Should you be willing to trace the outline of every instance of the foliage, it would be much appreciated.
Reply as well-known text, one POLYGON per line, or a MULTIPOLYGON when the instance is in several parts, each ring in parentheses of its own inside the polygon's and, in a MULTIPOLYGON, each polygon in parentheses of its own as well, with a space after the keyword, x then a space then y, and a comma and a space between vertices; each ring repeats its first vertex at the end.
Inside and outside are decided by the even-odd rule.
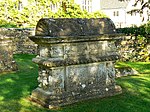
POLYGON ((2 20, 1 18, 0 23, 0 27, 9 28, 13 27, 14 28, 18 27, 13 23, 11 22, 7 22, 6 20, 2 20))
POLYGON ((142 25, 138 27, 137 26, 125 28, 121 28, 117 29, 117 32, 122 33, 123 33, 134 38, 136 39, 133 39, 127 41, 132 43, 132 45, 129 45, 130 50, 131 49, 135 49, 130 53, 129 53, 125 60, 136 61, 150 61, 150 57, 149 50, 148 46, 150 42, 149 35, 150 37, 150 21, 146 24, 142 25), (132 42, 130 41, 134 41, 134 43, 132 42))
POLYGON ((43 108, 34 103, 29 101, 29 96, 32 90, 33 90, 37 87, 37 83, 38 67, 30 60, 35 57, 34 55, 20 54, 19 55, 15 55, 15 59, 17 62, 19 69, 18 71, 14 73, 0 74, 0 108, 1 112, 149 112, 149 108, 150 96, 149 92, 150 90, 150 63, 148 62, 125 62, 127 63, 121 62, 117 63, 118 65, 123 66, 129 66, 132 68, 136 69, 140 74, 136 76, 130 76, 124 77, 117 79, 117 83, 123 88, 123 93, 119 95, 111 97, 99 99, 95 99, 86 101, 79 102, 68 106, 62 107, 58 109, 50 110, 43 108))
POLYGON ((150 62, 117 62, 115 66, 120 67, 130 67, 136 70, 137 71, 139 72, 137 73, 144 74, 149 74, 150 72, 150 68, 149 70, 150 66, 150 62))
POLYGON ((145 26, 145 30, 146 34, 149 34, 150 36, 150 20, 145 26))
MULTIPOLYGON (((150 19, 150 0, 135 0, 134 4, 131 4, 135 7, 137 7, 132 10, 128 12, 136 12, 141 14, 142 16, 143 14, 143 21, 145 19, 144 15, 146 14, 144 14, 146 10, 146 12, 148 17, 146 21, 149 21, 150 19), (140 6, 140 7, 139 8, 139 6, 140 6)), ((121 1, 130 1, 128 0, 118 0, 121 1)))
MULTIPOLYGON (((56 18, 93 18, 98 18, 107 17, 101 12, 89 13, 86 11, 82 11, 79 6, 75 4, 72 2, 68 2, 68 0, 64 0, 63 2, 60 2, 61 5, 57 12, 52 12, 50 6, 51 3, 56 4, 54 3, 61 1, 59 0, 29 0, 29 4, 20 9, 21 8, 17 5, 22 1, 18 0, 4 0, 0 1, 0 11, 1 9, 0 15, 0 19, 1 21, 4 20, 7 22, 5 23, 12 23, 16 25, 18 27, 35 27, 39 19, 48 17, 51 18, 51 17, 56 18)), ((8 25, 3 25, 3 27, 6 26, 8 25)), ((11 25, 10 26, 11 28, 11 25)), ((12 26, 13 28, 13 25, 12 26)))
POLYGON ((148 35, 150 35, 150 21, 148 22, 147 23, 140 26, 139 27, 135 26, 132 27, 122 28, 117 29, 117 32, 124 33, 127 35, 132 35, 136 36, 140 35, 146 37, 148 35))
POLYGON ((99 11, 93 13, 89 13, 85 10, 81 10, 80 6, 74 3, 70 2, 63 2, 65 3, 61 5, 63 6, 58 10, 59 11, 55 13, 53 17, 56 18, 99 18, 108 17, 106 15, 99 11))
POLYGON ((14 1, 10 0, 4 0, 6 1, 2 1, 0 5, 1 9, 0 15, 3 15, 0 18, 1 19, 7 20, 7 22, 12 22, 18 26, 18 27, 35 26, 36 23, 40 18, 50 16, 51 12, 48 4, 51 3, 44 0, 36 0, 38 1, 30 0, 29 3, 30 1, 29 5, 24 7, 25 8, 19 9, 18 4, 19 1, 18 0, 14 1), (5 6, 6 6, 5 8, 1 8, 5 6))

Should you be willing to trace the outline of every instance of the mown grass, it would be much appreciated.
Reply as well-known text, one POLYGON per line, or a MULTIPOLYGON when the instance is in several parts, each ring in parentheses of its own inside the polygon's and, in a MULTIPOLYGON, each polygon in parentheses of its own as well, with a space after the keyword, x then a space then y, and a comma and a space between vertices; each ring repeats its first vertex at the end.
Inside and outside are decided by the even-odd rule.
POLYGON ((22 55, 15 55, 15 59, 18 65, 18 71, 13 73, 0 74, 0 112, 150 112, 150 62, 133 62, 135 63, 129 62, 126 63, 120 62, 117 63, 118 66, 128 66, 132 67, 137 70, 140 74, 139 74, 135 76, 130 76, 119 78, 116 80, 119 85, 121 85, 122 89, 123 89, 123 93, 119 95, 111 97, 99 99, 95 99, 81 102, 77 103, 57 109, 50 110, 42 107, 32 102, 30 102, 29 97, 31 93, 32 90, 36 88, 37 85, 38 67, 31 61, 33 57, 36 57, 33 55, 28 55, 24 54, 22 55))

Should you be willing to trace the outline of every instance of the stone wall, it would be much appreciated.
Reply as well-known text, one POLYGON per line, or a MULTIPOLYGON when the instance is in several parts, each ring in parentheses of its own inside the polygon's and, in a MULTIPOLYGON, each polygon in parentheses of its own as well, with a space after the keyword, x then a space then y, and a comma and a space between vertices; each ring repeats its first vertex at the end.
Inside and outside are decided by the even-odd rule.
POLYGON ((35 54, 37 53, 37 45, 32 41, 28 38, 29 36, 34 34, 34 29, 28 29, 12 28, 7 29, 5 28, 0 28, 0 34, 4 36, 11 37, 13 42, 13 50, 14 54, 20 53, 35 54))
POLYGON ((149 40, 143 37, 128 36, 124 36, 124 37, 119 40, 121 41, 117 41, 117 47, 121 56, 120 60, 123 61, 134 61, 132 62, 137 61, 150 61, 150 44, 149 40))

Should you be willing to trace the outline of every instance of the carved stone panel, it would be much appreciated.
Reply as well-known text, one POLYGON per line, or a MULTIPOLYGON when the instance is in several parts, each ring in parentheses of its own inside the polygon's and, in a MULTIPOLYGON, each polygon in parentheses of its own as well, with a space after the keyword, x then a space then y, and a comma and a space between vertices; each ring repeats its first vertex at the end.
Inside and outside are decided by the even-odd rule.
POLYGON ((106 86, 111 86, 115 84, 115 78, 114 80, 115 76, 115 70, 113 62, 106 62, 106 86))
POLYGON ((61 57, 61 59, 64 55, 64 46, 62 45, 54 45, 50 47, 50 57, 53 58, 57 58, 61 57))
POLYGON ((49 56, 49 52, 48 54, 49 51, 49 48, 45 45, 42 46, 42 45, 38 47, 38 50, 40 57, 48 57, 49 56))
POLYGON ((40 66, 42 67, 39 67, 39 78, 38 76, 39 87, 43 89, 52 93, 52 94, 61 93, 63 90, 64 92, 64 79, 65 81, 64 75, 65 77, 64 72, 64 67, 60 67, 48 69, 45 69, 44 66, 40 66))
POLYGON ((108 45, 107 50, 106 48, 107 52, 106 55, 116 55, 117 53, 115 42, 111 41, 113 42, 109 42, 108 45))
POLYGON ((78 57, 84 57, 82 56, 89 57, 89 46, 87 42, 83 42, 85 43, 75 43, 74 45, 74 43, 70 45, 71 44, 66 44, 65 49, 65 54, 67 58, 76 59, 80 58, 78 57))
POLYGON ((92 55, 98 56, 98 53, 100 49, 101 51, 101 47, 99 50, 100 45, 97 44, 99 43, 90 42, 89 45, 89 54, 92 55))
POLYGON ((85 89, 90 89, 90 85, 97 86, 102 87, 100 86, 104 86, 108 85, 106 83, 112 84, 115 82, 111 79, 114 79, 114 76, 115 72, 112 65, 112 62, 100 62, 102 63, 97 63, 82 65, 78 65, 70 66, 66 67, 66 71, 67 81, 68 85, 67 83, 67 90, 70 91, 74 91, 81 90, 87 88, 85 89))
POLYGON ((64 84, 65 80, 65 76, 64 72, 65 74, 64 67, 60 67, 56 68, 52 68, 52 73, 51 71, 52 75, 49 75, 48 79, 49 81, 49 90, 53 90, 56 94, 59 93, 59 94, 64 91, 64 87, 65 85, 64 84))

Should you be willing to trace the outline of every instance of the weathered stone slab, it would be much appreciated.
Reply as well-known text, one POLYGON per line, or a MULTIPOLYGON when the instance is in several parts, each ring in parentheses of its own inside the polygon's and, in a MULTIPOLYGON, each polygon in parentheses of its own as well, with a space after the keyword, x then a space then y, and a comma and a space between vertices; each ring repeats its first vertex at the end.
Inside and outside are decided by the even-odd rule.
POLYGON ((12 40, 11 38, 6 36, 0 35, 0 73, 5 72, 13 71, 17 70, 16 62, 14 61, 13 56, 12 40))
POLYGON ((36 35, 29 38, 38 44, 38 51, 39 53, 37 57, 32 60, 39 65, 39 75, 38 80, 39 84, 37 88, 33 91, 31 95, 32 99, 47 107, 56 106, 62 106, 84 100, 103 97, 116 95, 121 93, 121 88, 115 84, 115 75, 114 62, 120 57, 116 49, 115 42, 120 35, 115 33, 115 28, 113 24, 110 19, 41 19, 38 23, 36 29, 36 35))
POLYGON ((138 71, 137 71, 134 69, 130 67, 116 67, 115 69, 116 73, 116 77, 120 77, 132 75, 136 75, 139 74, 138 71))

